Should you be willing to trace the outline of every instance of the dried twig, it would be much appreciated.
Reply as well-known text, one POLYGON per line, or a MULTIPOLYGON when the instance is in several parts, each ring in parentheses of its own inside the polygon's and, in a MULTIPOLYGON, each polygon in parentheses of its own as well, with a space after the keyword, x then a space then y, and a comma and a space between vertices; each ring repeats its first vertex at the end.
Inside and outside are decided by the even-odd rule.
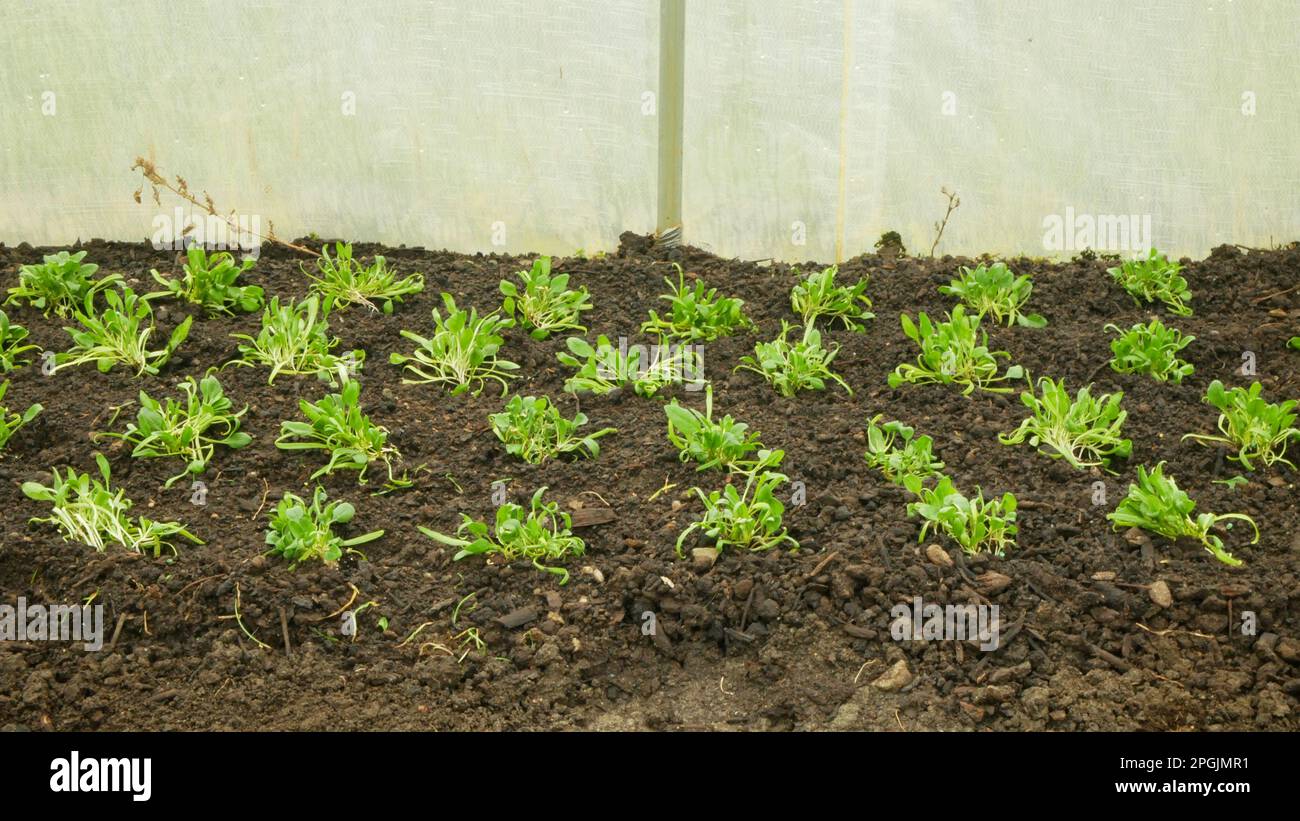
MULTIPOLYGON (((190 191, 187 181, 178 175, 173 182, 164 177, 154 162, 141 156, 137 156, 131 170, 139 170, 146 182, 150 185, 155 204, 161 206, 159 190, 164 189, 185 200, 210 215, 222 220, 233 230, 238 232, 246 231, 264 241, 277 244, 289 249, 315 257, 321 257, 320 253, 309 248, 282 240, 275 235, 273 222, 265 235, 239 225, 233 217, 219 213, 210 195, 205 190, 202 195, 202 201, 190 191)), ((135 203, 140 204, 144 183, 133 193, 135 203)))
POLYGON ((933 258, 938 245, 951 215, 960 204, 960 200, 956 192, 951 192, 945 187, 941 187, 941 193, 948 198, 947 208, 944 216, 942 220, 934 224, 937 233, 930 250, 929 256, 933 258))

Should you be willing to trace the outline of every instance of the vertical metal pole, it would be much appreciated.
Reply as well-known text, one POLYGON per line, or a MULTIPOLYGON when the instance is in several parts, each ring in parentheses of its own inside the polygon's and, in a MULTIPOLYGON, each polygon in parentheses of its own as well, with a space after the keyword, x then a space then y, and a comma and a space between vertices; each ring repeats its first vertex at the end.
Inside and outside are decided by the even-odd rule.
POLYGON ((660 245, 671 247, 681 242, 683 157, 685 0, 660 0, 660 39, 658 109, 659 114, 657 240, 660 245))

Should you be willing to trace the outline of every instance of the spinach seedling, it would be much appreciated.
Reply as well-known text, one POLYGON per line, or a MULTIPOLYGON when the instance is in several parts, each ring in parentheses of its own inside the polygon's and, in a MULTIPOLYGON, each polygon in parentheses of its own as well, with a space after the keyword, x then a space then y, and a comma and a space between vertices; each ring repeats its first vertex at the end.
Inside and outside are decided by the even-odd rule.
POLYGON ((125 433, 106 433, 100 435, 121 439, 135 446, 131 455, 136 458, 182 458, 186 463, 185 470, 165 481, 165 487, 170 487, 179 479, 203 473, 212 458, 216 444, 235 449, 248 445, 252 438, 240 429, 240 420, 248 408, 232 412, 233 405, 215 376, 207 375, 198 384, 191 376, 179 385, 184 398, 180 401, 168 396, 164 402, 159 402, 142 390, 139 394, 140 407, 136 420, 128 425, 125 433))
POLYGON ((799 545, 783 526, 784 505, 776 496, 775 489, 789 480, 787 476, 776 471, 785 454, 781 450, 761 451, 753 464, 735 473, 746 478, 741 490, 731 483, 707 494, 698 487, 693 489, 705 509, 704 516, 684 529, 675 543, 678 556, 684 555, 684 545, 691 534, 697 531, 713 543, 718 554, 727 547, 764 551, 788 542, 796 550, 799 545))
POLYGON ((1033 288, 1032 279, 1027 275, 1016 276, 1002 261, 988 266, 981 264, 973 269, 963 266, 959 277, 938 290, 943 294, 956 297, 977 313, 992 317, 996 323, 1007 325, 1018 324, 1025 327, 1042 328, 1048 323, 1041 315, 1024 313, 1023 308, 1029 299, 1033 288))
POLYGON ((945 322, 932 322, 926 313, 920 311, 916 324, 905 314, 899 315, 904 334, 921 348, 915 364, 905 363, 899 365, 889 376, 888 383, 891 388, 897 388, 904 384, 956 384, 964 386, 963 395, 970 395, 976 388, 989 392, 1008 393, 1012 388, 996 386, 999 381, 1023 378, 1024 372, 1020 365, 1010 365, 1000 377, 998 359, 1010 359, 1009 352, 989 350, 987 333, 980 330, 981 316, 967 314, 963 305, 957 304, 945 322))
POLYGON ((97 479, 88 472, 80 474, 70 467, 63 475, 56 468, 52 470, 52 483, 48 486, 32 481, 23 483, 22 491, 30 499, 51 503, 51 514, 47 517, 30 519, 34 522, 54 524, 60 531, 65 541, 88 546, 103 553, 111 542, 131 551, 142 553, 151 551, 156 558, 165 546, 175 552, 173 537, 182 537, 196 544, 203 543, 180 523, 155 521, 144 517, 134 519, 127 514, 133 504, 121 489, 114 491, 110 488, 110 468, 106 458, 97 452, 95 459, 101 477, 97 479))
POLYGON ((564 567, 554 565, 585 554, 585 542, 571 533, 571 515, 560 510, 557 503, 541 501, 547 487, 541 487, 532 495, 529 510, 509 501, 497 508, 494 526, 489 534, 489 524, 464 514, 454 537, 419 525, 419 531, 436 542, 459 549, 453 558, 457 561, 473 555, 500 554, 507 562, 528 559, 539 570, 559 576, 559 585, 567 584, 570 574, 564 567))
POLYGON ((865 294, 868 284, 866 279, 861 279, 852 286, 837 286, 835 280, 839 266, 833 265, 818 272, 810 273, 795 285, 791 292, 791 305, 794 312, 800 315, 805 326, 812 326, 818 318, 825 317, 829 322, 840 321, 846 329, 857 332, 865 332, 866 321, 876 316, 869 311, 873 304, 865 294))
POLYGON ((422 291, 424 287, 423 277, 419 273, 402 278, 388 268, 385 257, 376 255, 370 267, 354 260, 352 245, 336 241, 334 256, 330 256, 328 248, 323 246, 321 256, 316 262, 317 273, 313 274, 302 268, 303 272, 312 282, 312 290, 321 296, 323 305, 330 310, 336 309, 343 310, 354 304, 364 305, 374 311, 392 314, 395 304, 403 302, 405 297, 422 291))
POLYGON ((867 432, 868 447, 865 456, 867 463, 873 468, 881 472, 887 480, 897 485, 904 485, 907 477, 915 477, 923 481, 938 474, 946 466, 935 457, 932 451, 932 438, 927 435, 915 436, 915 429, 898 421, 877 424, 883 415, 879 414, 869 420, 867 432))
POLYGON ((360 409, 360 382, 353 380, 346 383, 339 393, 328 394, 316 403, 300 400, 299 407, 307 422, 283 421, 276 447, 285 451, 324 450, 329 456, 328 462, 310 476, 311 481, 338 470, 358 470, 358 483, 366 484, 366 473, 372 463, 381 462, 387 470, 389 486, 404 486, 410 483, 404 478, 395 478, 393 474, 393 460, 401 457, 397 449, 387 444, 388 430, 375 424, 360 409))
POLYGON ((1121 430, 1128 413, 1121 408, 1122 391, 1093 398, 1088 387, 1080 388, 1072 401, 1063 380, 1055 381, 1049 378, 1041 378, 1038 383, 1038 396, 1031 389, 1021 393, 1021 401, 1031 412, 1014 432, 999 436, 999 441, 1006 445, 1016 445, 1025 442, 1054 458, 1063 458, 1077 469, 1098 466, 1108 467, 1112 458, 1126 458, 1131 454, 1132 441, 1121 437, 1121 430))
POLYGON ((713 398, 711 385, 706 388, 704 413, 679 405, 676 399, 664 406, 667 422, 667 438, 677 448, 682 462, 692 460, 698 463, 697 472, 717 467, 725 469, 745 466, 750 454, 762 449, 757 432, 750 432, 746 423, 736 421, 729 414, 716 421, 712 415, 713 398))
POLYGON ((570 453, 596 458, 600 451, 597 438, 616 432, 617 428, 606 428, 589 433, 580 433, 578 429, 587 424, 588 417, 579 411, 572 419, 568 419, 544 396, 538 397, 514 395, 507 403, 503 412, 490 415, 489 421, 495 435, 506 447, 507 452, 531 464, 539 464, 551 458, 570 453))
POLYGON ((693 346, 666 344, 647 347, 641 345, 614 347, 606 336, 600 335, 594 348, 585 338, 573 336, 566 339, 567 351, 560 351, 555 355, 561 363, 576 370, 565 382, 564 391, 571 393, 589 393, 601 395, 630 386, 638 396, 652 397, 667 385, 684 381, 702 381, 703 366, 701 353, 693 346))
MULTIPOLYGON (((10 412, 7 407, 0 405, 0 450, 4 449, 14 434, 20 429, 35 418, 43 409, 42 404, 34 403, 22 413, 10 412)), ((11 383, 7 380, 0 384, 0 401, 2 401, 11 383)))
POLYGON ((373 541, 385 535, 382 529, 346 539, 333 533, 333 525, 350 523, 356 514, 353 505, 345 501, 329 502, 326 492, 322 487, 316 485, 310 505, 293 493, 287 491, 269 516, 269 526, 264 539, 270 547, 269 554, 281 556, 288 560, 291 568, 310 560, 318 560, 330 567, 335 566, 345 553, 359 553, 352 548, 373 541))
POLYGON ((508 280, 500 280, 499 290, 505 296, 502 310, 505 315, 517 318, 522 326, 529 329, 531 337, 536 340, 545 340, 553 333, 568 330, 587 331, 580 323, 581 313, 593 309, 586 287, 573 290, 568 288, 569 274, 552 274, 552 259, 544 255, 533 262, 530 270, 515 272, 523 287, 508 280))
POLYGON ((1220 443, 1236 447, 1237 453, 1228 457, 1253 471, 1252 460, 1259 459, 1267 467, 1279 462, 1296 470, 1296 465, 1284 457, 1290 441, 1300 439, 1300 429, 1295 428, 1297 400, 1289 400, 1279 403, 1269 403, 1261 396, 1262 386, 1257 380, 1248 389, 1239 387, 1228 389, 1217 379, 1209 385, 1204 400, 1219 410, 1218 426, 1221 435, 1217 436, 1189 433, 1183 439, 1220 443))
POLYGON ((998 498, 986 499, 978 488, 975 496, 969 498, 958 491, 949 477, 941 476, 933 489, 923 486, 919 476, 907 476, 904 480, 906 488, 919 499, 907 504, 907 515, 919 515, 924 521, 917 541, 924 541, 928 533, 938 530, 944 533, 972 556, 987 551, 1001 557, 1007 549, 1015 546, 1017 499, 1009 492, 998 498))
POLYGON ((663 319, 654 311, 650 310, 650 319, 641 326, 642 333, 654 333, 666 338, 694 341, 711 341, 751 327, 752 323, 743 312, 743 301, 737 298, 718 296, 716 288, 708 288, 703 279, 696 279, 693 287, 686 287, 684 269, 674 262, 679 276, 676 286, 669 277, 664 280, 672 292, 659 297, 671 304, 671 311, 663 319))
POLYGON ((824 390, 829 380, 839 385, 852 397, 853 391, 844 380, 829 368, 838 353, 839 346, 833 343, 829 349, 822 346, 820 333, 812 324, 806 327, 800 340, 792 344, 787 338, 792 326, 783 319, 780 335, 770 342, 761 342, 756 345, 754 356, 743 356, 735 370, 748 370, 759 374, 771 384, 781 396, 791 397, 801 390, 824 390))
POLYGON ((1218 560, 1231 566, 1239 566, 1243 563, 1226 550, 1221 539, 1210 532, 1219 522, 1233 520, 1247 521, 1256 532, 1252 544, 1259 542, 1259 530, 1249 515, 1235 513, 1218 515, 1207 512, 1193 517, 1196 504, 1177 484, 1173 477, 1166 477, 1163 472, 1163 461, 1149 471, 1139 464, 1137 481, 1129 485, 1128 494, 1108 516, 1115 529, 1134 527, 1149 531, 1173 540, 1183 537, 1195 538, 1218 560))
POLYGON ((136 369, 136 377, 144 374, 156 375, 188 335, 193 317, 187 316, 173 331, 164 348, 151 350, 148 343, 154 329, 153 314, 147 298, 137 296, 131 288, 125 288, 120 292, 108 290, 105 294, 106 308, 102 314, 96 314, 93 307, 94 293, 86 295, 84 309, 73 313, 81 328, 65 327, 65 331, 72 337, 73 345, 68 351, 56 356, 54 371, 93 361, 101 373, 106 373, 119 363, 136 369))
POLYGON ((1194 365, 1178 358, 1178 353, 1194 340, 1194 336, 1185 336, 1176 329, 1168 328, 1158 319, 1153 318, 1148 325, 1136 324, 1126 331, 1113 324, 1107 324, 1104 330, 1121 334, 1111 344, 1112 353, 1111 368, 1119 373, 1145 373, 1162 382, 1171 380, 1176 384, 1180 384, 1183 378, 1194 372, 1194 365))
POLYGON ((244 312, 255 311, 263 305, 263 289, 255 285, 240 286, 236 284, 239 277, 255 265, 255 259, 246 259, 237 265, 232 254, 225 252, 214 253, 210 257, 201 246, 193 245, 187 249, 187 260, 183 265, 184 276, 180 279, 170 279, 153 270, 150 274, 167 290, 147 295, 148 297, 169 296, 201 306, 210 314, 233 314, 235 309, 244 312))
POLYGON ((23 344, 29 335, 27 329, 20 325, 12 323, 4 312, 0 310, 0 372, 8 373, 25 364, 29 364, 30 360, 17 358, 28 351, 39 350, 37 345, 23 344))
POLYGON ((71 255, 65 250, 53 255, 46 255, 40 265, 25 265, 20 268, 18 286, 9 289, 5 305, 25 299, 28 305, 38 308, 48 317, 52 312, 60 317, 69 317, 95 293, 122 279, 119 274, 112 274, 98 280, 92 279, 99 266, 95 264, 82 262, 86 255, 84 250, 71 255))
POLYGON ((243 366, 269 366, 268 384, 273 384, 279 374, 296 374, 315 375, 332 385, 347 381, 364 362, 365 350, 355 350, 341 356, 331 353, 340 343, 339 338, 329 336, 328 309, 322 311, 319 296, 313 295, 299 303, 280 304, 278 297, 273 297, 263 312, 261 328, 256 338, 245 334, 231 334, 233 338, 246 341, 239 345, 240 357, 228 364, 243 366))
POLYGON ((1171 313, 1182 316, 1191 316, 1192 310, 1186 303, 1193 297, 1181 272, 1182 266, 1169 260, 1152 247, 1147 258, 1125 261, 1118 267, 1106 269, 1108 273, 1133 297, 1135 304, 1149 303, 1158 300, 1165 303, 1171 313))
POLYGON ((402 381, 406 384, 441 384, 452 386, 451 395, 458 395, 471 390, 478 396, 489 379, 498 382, 502 388, 502 397, 508 390, 507 380, 515 377, 511 372, 518 369, 517 363, 498 358, 497 354, 504 340, 500 333, 514 324, 513 320, 499 317, 495 312, 481 317, 475 308, 468 311, 457 308, 454 298, 444 291, 442 297, 447 316, 443 317, 436 307, 432 311, 435 332, 427 339, 403 328, 400 335, 418 345, 411 355, 390 354, 390 363, 403 366, 407 374, 402 381))

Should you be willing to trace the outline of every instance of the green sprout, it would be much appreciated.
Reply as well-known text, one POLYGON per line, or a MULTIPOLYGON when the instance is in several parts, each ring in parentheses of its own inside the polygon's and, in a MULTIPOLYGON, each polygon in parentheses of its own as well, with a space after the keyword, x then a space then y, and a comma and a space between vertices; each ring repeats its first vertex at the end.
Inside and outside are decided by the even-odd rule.
MULTIPOLYGON (((16 432, 32 420, 44 409, 40 403, 34 403, 22 413, 10 412, 6 406, 0 404, 0 450, 3 450, 16 432)), ((0 401, 2 401, 10 385, 9 381, 5 380, 0 386, 0 401)))
POLYGON ((706 388, 704 413, 679 405, 676 399, 664 406, 667 422, 667 438, 678 449, 681 461, 693 460, 698 463, 697 471, 716 468, 730 469, 747 465, 750 454, 762 449, 757 432, 749 432, 747 423, 735 421, 729 414, 716 421, 712 414, 713 397, 711 385, 706 388))
POLYGON ((325 489, 316 485, 310 505, 293 493, 286 491, 269 518, 270 524, 264 539, 270 547, 269 554, 282 556, 289 561, 291 569, 309 560, 319 560, 329 567, 334 567, 345 553, 358 553, 353 548, 384 536, 384 530, 377 530, 347 539, 333 533, 333 525, 350 523, 356 514, 353 505, 345 501, 328 502, 325 489))
POLYGON ((560 577, 559 585, 567 584, 570 574, 563 566, 551 566, 585 554, 585 542, 571 532, 571 515, 560 510, 556 502, 543 503, 542 498, 547 488, 542 486, 532 495, 529 510, 509 501, 497 508, 495 525, 490 536, 488 523, 464 514, 454 537, 419 525, 419 531, 436 542, 459 549, 453 558, 457 561, 473 555, 499 554, 508 562, 529 559, 537 569, 560 577))
POLYGON ((1108 273, 1133 297, 1135 304, 1150 303, 1159 300, 1165 303, 1171 313, 1182 316, 1191 316, 1192 310, 1186 303, 1193 297, 1181 272, 1182 268, 1179 263, 1170 261, 1153 247, 1149 252, 1148 258, 1125 261, 1118 267, 1107 269, 1108 273))
POLYGON ((311 481, 338 470, 358 470, 358 483, 366 484, 365 473, 374 462, 381 462, 386 467, 390 484, 401 486, 407 484, 407 480, 393 478, 393 459, 401 457, 396 448, 387 444, 388 430, 374 424, 360 408, 360 383, 354 380, 346 383, 339 393, 328 394, 316 403, 300 400, 299 407, 307 422, 283 421, 276 447, 288 451, 323 450, 329 454, 328 462, 310 476, 311 481))
POLYGON ((606 428, 590 433, 580 433, 578 429, 586 425, 588 417, 579 411, 572 419, 566 419, 546 396, 537 397, 514 395, 507 403, 503 412, 490 415, 489 421, 494 433, 506 447, 508 453, 530 464, 538 464, 561 455, 573 453, 591 458, 598 457, 600 449, 597 438, 616 432, 617 428, 606 428))
POLYGON ((239 277, 255 265, 255 259, 246 259, 237 265, 232 254, 218 251, 209 257, 201 245, 191 245, 187 250, 187 260, 183 265, 184 276, 180 279, 170 279, 153 270, 150 274, 167 290, 147 295, 151 298, 168 295, 186 302, 202 306, 209 314, 233 314, 236 308, 244 313, 254 311, 263 305, 263 288, 253 285, 241 286, 236 284, 239 277))
POLYGON ((791 397, 801 390, 824 390, 828 380, 837 383, 852 397, 853 391, 843 379, 829 368, 840 348, 834 342, 829 349, 822 346, 820 333, 812 324, 806 327, 800 340, 792 345, 787 338, 792 326, 783 319, 780 335, 770 342, 761 342, 756 345, 754 356, 743 356, 735 370, 748 370, 760 374, 783 396, 791 397))
POLYGON ((1231 566, 1239 566, 1243 563, 1226 550, 1221 539, 1209 531, 1221 521, 1240 520, 1250 523, 1255 532, 1251 545, 1259 542, 1259 530, 1249 515, 1235 513, 1219 515, 1206 512, 1193 517, 1196 504, 1177 484, 1173 478, 1164 476, 1162 461, 1149 471, 1139 464, 1137 482, 1129 485, 1128 494, 1107 518, 1111 520, 1115 529, 1135 527, 1175 540, 1181 537, 1195 538, 1218 560, 1231 566))
POLYGON ((365 350, 355 350, 341 356, 331 353, 340 343, 339 338, 329 336, 328 310, 322 311, 319 297, 313 295, 298 304, 288 303, 281 305, 278 297, 273 297, 263 312, 261 329, 256 337, 243 334, 231 334, 233 338, 243 340, 248 344, 239 344, 240 357, 228 364, 243 366, 263 365, 270 368, 267 384, 273 384, 279 374, 304 374, 315 375, 332 385, 346 381, 363 365, 365 350))
POLYGON ((935 531, 943 532, 971 556, 987 551, 1001 558, 1007 549, 1015 546, 1017 500, 1013 494, 1007 492, 1000 498, 986 499, 978 487, 974 497, 969 498, 958 491, 949 477, 941 476, 933 489, 924 487, 919 476, 907 476, 904 480, 907 490, 917 497, 917 502, 907 503, 908 516, 920 516, 924 521, 917 541, 924 541, 928 533, 935 531))
POLYGON ((1227 390, 1219 380, 1214 380, 1208 387, 1204 400, 1219 410, 1218 425, 1221 435, 1217 436, 1189 433, 1183 439, 1220 443, 1236 447, 1238 453, 1228 457, 1241 464, 1248 470, 1254 470, 1252 459, 1260 459, 1267 468, 1279 462, 1296 470, 1296 465, 1284 456, 1291 440, 1300 438, 1300 430, 1295 427, 1297 401, 1289 400, 1279 403, 1269 403, 1261 396, 1262 386, 1256 380, 1249 389, 1237 387, 1227 390))
POLYGON ((182 458, 186 464, 185 470, 165 481, 165 487, 170 487, 179 479, 203 473, 212 458, 216 444, 238 450, 250 443, 251 437, 240 429, 240 419, 248 408, 232 412, 233 405, 215 376, 208 374, 199 383, 189 376, 179 386, 184 398, 179 401, 171 397, 160 403, 142 390, 139 394, 140 407, 135 421, 128 424, 125 433, 106 433, 100 435, 120 439, 134 445, 132 456, 138 458, 182 458))
POLYGON ((684 555, 683 547, 690 535, 697 531, 713 543, 716 552, 720 554, 726 547, 764 551, 788 542, 796 550, 800 544, 783 528, 784 505, 775 494, 776 488, 788 480, 787 476, 775 470, 783 459, 784 452, 762 450, 753 464, 736 474, 746 477, 743 489, 737 490, 735 483, 707 493, 697 487, 693 489, 705 509, 703 517, 683 530, 675 543, 678 556, 684 555))
POLYGON ((927 435, 915 436, 915 429, 898 421, 877 424, 884 414, 878 414, 869 421, 867 432, 868 448, 864 456, 869 466, 881 472, 888 481, 903 486, 907 477, 915 477, 921 480, 937 475, 946 466, 934 456, 932 438, 927 435))
POLYGON ((943 294, 956 297, 977 313, 992 317, 996 323, 1007 325, 1018 324, 1025 327, 1042 328, 1048 322, 1039 314, 1025 314, 1022 309, 1029 299, 1034 285, 1029 275, 1016 276, 1004 263, 998 262, 988 266, 981 264, 973 269, 963 266, 959 277, 938 290, 943 294))
POLYGON ((406 296, 424 291, 423 275, 415 274, 399 279, 397 273, 388 269, 385 257, 376 255, 370 267, 354 261, 352 245, 336 241, 334 257, 330 256, 328 248, 324 247, 316 264, 318 276, 303 269, 303 273, 312 281, 312 289, 321 296, 323 305, 330 310, 337 309, 342 310, 353 304, 361 304, 375 311, 392 314, 395 303, 402 303, 406 296))
POLYGON ((1120 334, 1111 344, 1112 353, 1111 368, 1119 373, 1146 373, 1161 382, 1172 380, 1175 384, 1180 384, 1183 378, 1194 372, 1194 365, 1178 358, 1177 354, 1194 340, 1194 336, 1185 336, 1176 329, 1168 328, 1158 319, 1153 318, 1148 325, 1136 324, 1126 331, 1113 324, 1107 324, 1104 330, 1120 334))
POLYGON ((8 373, 25 364, 29 364, 30 360, 17 358, 25 352, 39 349, 37 345, 23 344, 29 335, 27 329, 17 324, 12 324, 4 312, 0 310, 0 372, 8 373))
POLYGON ((88 546, 103 553, 111 542, 131 551, 141 553, 151 551, 156 558, 165 546, 174 551, 172 537, 182 537, 196 544, 203 544, 180 523, 155 521, 144 517, 134 519, 127 514, 132 505, 121 490, 113 491, 110 487, 110 468, 106 458, 98 452, 95 456, 101 478, 96 479, 89 472, 80 474, 70 467, 63 476, 57 469, 52 470, 53 481, 50 486, 31 481, 23 483, 22 491, 30 499, 51 503, 51 515, 43 518, 32 518, 31 522, 54 524, 60 531, 65 541, 88 546))
POLYGON ((74 312, 73 318, 80 324, 80 328, 64 327, 75 343, 68 351, 56 356, 54 371, 93 361, 101 373, 107 373, 118 362, 136 369, 136 377, 144 374, 156 375, 188 335, 194 318, 187 316, 173 331, 165 347, 151 350, 148 343, 154 330, 153 313, 146 297, 138 297, 130 287, 105 293, 106 308, 102 314, 96 315, 93 308, 94 293, 86 294, 84 310, 74 312))
POLYGON ((876 316, 869 311, 873 304, 865 294, 868 284, 866 279, 861 279, 852 286, 836 286, 835 281, 839 266, 833 265, 817 273, 810 273, 794 286, 791 293, 791 305, 794 312, 800 315, 805 326, 812 326, 819 317, 825 317, 831 322, 838 320, 848 329, 857 332, 865 332, 866 321, 876 316))
POLYGON ((568 288, 569 274, 551 274, 552 266, 551 256, 542 256, 533 262, 530 270, 516 272, 516 276, 521 280, 522 288, 509 280, 500 280, 499 290, 505 297, 502 310, 505 315, 517 318, 522 326, 530 330, 530 336, 536 340, 545 340, 553 333, 568 330, 587 331, 580 323, 581 313, 593 309, 586 287, 573 290, 568 288))
POLYGON ((99 280, 92 279, 99 266, 92 263, 81 263, 87 254, 84 250, 71 255, 65 250, 56 254, 44 256, 42 265, 22 265, 19 275, 19 285, 9 289, 5 305, 25 299, 28 305, 38 308, 47 316, 52 312, 61 317, 67 318, 97 292, 111 284, 121 281, 121 275, 111 274, 99 280))
POLYGON ((1021 393, 1021 401, 1031 412, 1011 434, 999 435, 999 441, 1006 445, 1016 445, 1025 442, 1054 458, 1063 458, 1077 469, 1098 466, 1108 467, 1112 458, 1126 458, 1131 454, 1132 441, 1121 437, 1121 430, 1128 413, 1120 407, 1123 392, 1092 397, 1089 387, 1080 388, 1072 401, 1063 380, 1055 381, 1049 378, 1041 378, 1038 383, 1039 396, 1030 389, 1021 393))
POLYGON ((964 385, 963 394, 968 396, 977 388, 984 391, 1002 393, 1011 392, 1012 388, 995 386, 1000 381, 1022 378, 1024 371, 1019 365, 1010 365, 1002 376, 998 376, 998 358, 1009 359, 1007 351, 989 351, 987 333, 980 330, 981 315, 968 315, 963 305, 957 304, 949 315, 948 321, 935 323, 924 312, 920 312, 916 324, 905 314, 899 315, 904 334, 919 346, 921 351, 915 364, 902 363, 890 374, 888 381, 890 388, 897 388, 905 383, 920 384, 940 383, 964 385))
POLYGON ((567 351, 557 352, 556 357, 562 364, 575 369, 575 373, 565 381, 564 390, 570 393, 589 392, 598 396, 630 386, 638 396, 652 397, 667 385, 686 381, 693 386, 703 384, 703 365, 701 353, 692 345, 652 345, 649 349, 641 345, 614 347, 606 336, 600 335, 595 348, 583 337, 566 338, 567 351))
POLYGON ((655 311, 650 310, 650 319, 641 325, 642 333, 654 333, 666 338, 694 341, 712 341, 753 326, 743 311, 743 301, 737 298, 717 296, 717 288, 708 288, 703 280, 696 279, 693 288, 685 285, 685 273, 681 266, 673 263, 679 275, 676 286, 669 277, 664 280, 672 292, 659 296, 670 303, 671 309, 667 316, 661 319, 655 311))
POLYGON ((513 320, 500 318, 495 312, 479 318, 476 308, 469 311, 458 309, 452 296, 444 291, 442 298, 447 314, 445 319, 436 307, 432 311, 435 332, 429 339, 403 329, 400 335, 418 345, 410 356, 394 353, 390 354, 390 362, 403 367, 411 376, 402 378, 405 384, 437 383, 452 386, 451 395, 457 395, 475 388, 474 395, 480 394, 488 380, 494 380, 502 386, 502 397, 508 392, 507 380, 515 377, 510 372, 518 369, 518 364, 496 357, 504 340, 500 333, 514 324, 513 320))

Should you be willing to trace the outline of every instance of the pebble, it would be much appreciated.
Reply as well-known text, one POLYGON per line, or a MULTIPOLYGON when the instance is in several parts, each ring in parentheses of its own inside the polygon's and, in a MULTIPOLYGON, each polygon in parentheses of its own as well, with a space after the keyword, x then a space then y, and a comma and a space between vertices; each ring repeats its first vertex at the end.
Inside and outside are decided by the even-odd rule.
POLYGON ((913 675, 905 660, 899 660, 888 670, 872 682, 873 686, 881 691, 890 692, 897 691, 905 687, 913 681, 913 675))
POLYGON ((954 562, 950 555, 939 544, 931 544, 926 547, 925 552, 929 561, 936 565, 943 567, 949 567, 953 566, 954 562))
POLYGON ((1173 603, 1173 598, 1168 584, 1162 580, 1158 580, 1150 586, 1148 592, 1152 602, 1163 609, 1170 607, 1173 603))

